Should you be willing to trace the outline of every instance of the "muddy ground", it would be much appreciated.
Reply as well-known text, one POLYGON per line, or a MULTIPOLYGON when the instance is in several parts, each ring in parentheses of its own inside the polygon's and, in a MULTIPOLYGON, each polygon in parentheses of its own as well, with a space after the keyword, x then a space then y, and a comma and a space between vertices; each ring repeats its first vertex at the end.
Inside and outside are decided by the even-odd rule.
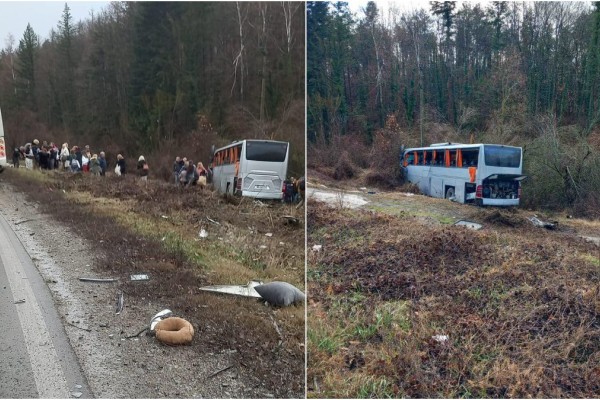
POLYGON ((428 398, 567 397, 598 397, 600 393, 600 248, 600 222, 569 218, 567 212, 555 214, 519 209, 480 208, 398 191, 386 192, 321 180, 310 181, 315 190, 339 194, 328 203, 313 198, 308 205, 308 247, 308 252, 308 397, 424 397, 428 398), (534 215, 545 220, 558 220, 558 229, 550 230, 536 227, 527 219, 534 215), (367 202, 358 208, 348 208, 339 198, 349 194, 359 196, 367 202), (454 225, 460 218, 483 224, 483 229, 476 231, 454 225))
POLYGON ((212 192, 179 192, 162 181, 140 187, 134 177, 123 180, 92 181, 68 175, 35 175, 7 169, 1 178, 0 201, 2 212, 26 248, 52 292, 67 333, 96 398, 304 398, 304 305, 277 310, 257 300, 201 292, 199 286, 227 283, 245 284, 248 277, 265 280, 286 280, 303 290, 304 227, 302 215, 299 226, 289 226, 280 222, 280 215, 291 212, 282 205, 268 204, 266 213, 263 205, 224 201, 212 192), (192 345, 176 347, 164 345, 145 333, 128 339, 147 326, 151 317, 166 307, 193 324, 196 332, 192 345), (116 283, 80 282, 81 277, 118 278, 116 283), (117 316, 115 307, 118 292, 124 292, 125 309, 117 316), (133 283, 128 277, 135 273, 147 273, 151 280, 133 283), (201 227, 211 235, 203 243, 197 235, 201 227), (265 243, 264 249, 258 249, 257 243, 265 243), (207 216, 220 224, 207 222, 207 216))

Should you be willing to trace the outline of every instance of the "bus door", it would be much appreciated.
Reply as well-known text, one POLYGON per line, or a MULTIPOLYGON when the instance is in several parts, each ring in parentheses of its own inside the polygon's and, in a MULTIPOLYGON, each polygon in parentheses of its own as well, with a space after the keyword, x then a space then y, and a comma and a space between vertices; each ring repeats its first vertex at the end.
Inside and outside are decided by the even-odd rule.
POLYGON ((440 177, 431 176, 430 179, 429 183, 430 187, 430 191, 429 195, 433 197, 439 198, 443 198, 445 194, 444 195, 444 190, 443 179, 440 177))

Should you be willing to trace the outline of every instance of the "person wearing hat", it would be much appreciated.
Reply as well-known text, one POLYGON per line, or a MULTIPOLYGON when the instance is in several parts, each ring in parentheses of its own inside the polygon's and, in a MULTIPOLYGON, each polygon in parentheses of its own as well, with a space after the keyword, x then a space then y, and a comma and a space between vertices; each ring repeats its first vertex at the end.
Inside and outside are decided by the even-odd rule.
POLYGON ((19 164, 20 158, 21 152, 20 154, 19 148, 14 148, 13 157, 12 156, 13 163, 13 167, 15 168, 19 168, 19 164))
POLYGON ((33 158, 35 162, 35 166, 38 167, 39 167, 39 141, 38 139, 34 139, 33 144, 31 147, 32 155, 33 153, 33 158))
POLYGON ((119 173, 116 175, 121 175, 126 174, 126 163, 124 157, 120 154, 118 154, 117 157, 117 164, 115 169, 115 173, 116 171, 118 166, 119 173))

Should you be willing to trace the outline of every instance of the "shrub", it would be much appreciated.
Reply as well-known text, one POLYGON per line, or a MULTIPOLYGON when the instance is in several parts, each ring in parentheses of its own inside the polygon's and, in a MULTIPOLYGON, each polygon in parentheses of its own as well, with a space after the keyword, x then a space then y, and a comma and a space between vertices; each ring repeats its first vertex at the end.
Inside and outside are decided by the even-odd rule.
POLYGON ((356 169, 350 160, 348 152, 344 151, 338 161, 335 168, 333 178, 337 180, 341 180, 353 178, 356 174, 356 169))

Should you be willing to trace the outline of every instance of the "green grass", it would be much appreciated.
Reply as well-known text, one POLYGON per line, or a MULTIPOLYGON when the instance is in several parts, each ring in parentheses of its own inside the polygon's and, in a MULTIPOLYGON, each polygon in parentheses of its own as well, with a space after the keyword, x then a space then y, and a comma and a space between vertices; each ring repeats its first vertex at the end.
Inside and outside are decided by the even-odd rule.
POLYGON ((393 398, 397 397, 393 390, 393 383, 389 379, 385 377, 380 377, 376 378, 368 377, 366 381, 359 386, 357 393, 357 398, 393 398))

